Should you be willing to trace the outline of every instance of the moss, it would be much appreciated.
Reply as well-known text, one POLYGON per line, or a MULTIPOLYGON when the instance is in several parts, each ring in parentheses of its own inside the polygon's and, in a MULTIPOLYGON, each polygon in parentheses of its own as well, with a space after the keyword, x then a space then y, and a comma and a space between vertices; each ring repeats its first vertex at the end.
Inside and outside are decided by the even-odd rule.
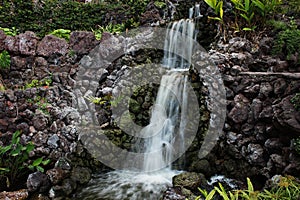
POLYGON ((289 60, 291 56, 297 53, 298 53, 298 63, 300 63, 299 52, 300 34, 300 30, 298 29, 288 29, 283 31, 282 31, 277 35, 275 40, 274 42, 273 49, 272 53, 276 55, 280 55, 285 57, 285 58, 289 60))

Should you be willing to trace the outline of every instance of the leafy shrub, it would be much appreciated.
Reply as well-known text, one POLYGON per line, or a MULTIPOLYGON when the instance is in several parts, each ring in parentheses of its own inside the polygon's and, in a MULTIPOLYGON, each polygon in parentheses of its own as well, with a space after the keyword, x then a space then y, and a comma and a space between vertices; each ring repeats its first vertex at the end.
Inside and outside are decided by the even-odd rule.
POLYGON ((69 0, 49 0, 39 1, 36 5, 33 1, 15 0, 14 1, 8 0, 3 0, 3 3, 0 7, 0 27, 16 27, 20 32, 29 31, 33 31, 39 36, 43 36, 54 31, 54 30, 63 29, 72 31, 77 30, 86 30, 88 31, 96 29, 100 26, 105 26, 113 20, 113 22, 119 24, 126 23, 128 18, 129 19, 133 18, 135 22, 139 21, 139 17, 145 9, 147 4, 150 1, 143 0, 117 1, 103 1, 94 4, 88 3, 87 4, 69 0))
POLYGON ((12 137, 11 143, 7 146, 0 146, 0 176, 5 177, 7 186, 9 188, 13 187, 16 182, 20 181, 19 179, 23 177, 29 170, 36 170, 44 172, 42 165, 46 165, 49 164, 50 160, 43 160, 43 158, 38 158, 30 164, 28 163, 29 159, 29 154, 34 148, 34 144, 31 142, 25 145, 21 144, 20 140, 20 136, 21 132, 16 130, 12 137))
POLYGON ((10 67, 11 59, 9 53, 5 50, 1 52, 0 55, 0 68, 5 69, 10 67))
POLYGON ((70 37, 71 30, 70 32, 70 30, 62 29, 57 29, 50 33, 48 33, 57 37, 65 39, 67 41, 69 41, 70 37))
POLYGON ((10 28, 1 28, 0 26, 0 30, 4 31, 5 34, 9 36, 14 36, 18 34, 18 30, 14 27, 10 28))
MULTIPOLYGON (((298 29, 289 29, 279 32, 275 39, 272 53, 275 55, 279 55, 284 56, 286 55, 285 59, 290 59, 290 56, 296 53, 300 54, 299 53, 300 35, 300 30, 298 29)), ((300 62, 300 58, 298 54, 298 62, 300 62)))
MULTIPOLYGON (((269 190, 265 189, 262 191, 255 191, 251 181, 247 177, 247 189, 241 190, 226 191, 220 182, 218 186, 216 186, 209 192, 203 189, 199 189, 202 195, 206 200, 210 200, 215 199, 217 195, 225 200, 269 200, 267 199, 274 200, 298 200, 300 197, 300 184, 298 180, 291 176, 280 176, 277 181, 275 185, 269 190)), ((203 199, 199 195, 196 199, 197 200, 203 199)))

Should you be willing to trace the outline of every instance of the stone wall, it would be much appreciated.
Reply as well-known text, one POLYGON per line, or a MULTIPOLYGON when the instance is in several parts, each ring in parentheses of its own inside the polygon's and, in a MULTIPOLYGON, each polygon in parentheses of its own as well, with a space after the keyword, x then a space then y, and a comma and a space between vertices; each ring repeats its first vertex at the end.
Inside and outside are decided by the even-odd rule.
POLYGON ((253 44, 247 40, 240 38, 233 38, 226 44, 219 43, 219 45, 209 52, 213 61, 218 65, 223 75, 224 84, 226 88, 227 108, 227 116, 222 135, 220 135, 219 143, 214 150, 206 159, 198 160, 191 164, 190 170, 203 173, 208 177, 215 174, 223 174, 244 181, 246 177, 251 177, 253 181, 258 187, 262 187, 265 181, 276 174, 290 174, 299 178, 300 162, 300 155, 296 153, 293 147, 293 139, 298 138, 300 133, 300 114, 291 102, 291 100, 300 90, 300 80, 299 65, 270 56, 270 46, 266 45, 265 41, 270 41, 270 38, 263 38, 259 46, 255 49, 253 44))
MULTIPOLYGON (((33 141, 36 147, 31 155, 32 159, 39 157, 50 158, 52 162, 46 169, 46 178, 49 182, 48 186, 41 189, 44 178, 36 180, 35 175, 30 176, 27 185, 30 192, 46 192, 50 190, 50 197, 68 196, 80 185, 89 181, 91 170, 97 166, 103 168, 98 162, 94 160, 78 140, 80 134, 77 128, 78 122, 83 122, 83 117, 88 120, 96 120, 102 127, 107 129, 108 137, 124 148, 129 148, 132 143, 130 138, 124 138, 124 133, 115 127, 111 120, 111 111, 104 105, 111 105, 108 101, 96 107, 96 117, 85 112, 90 109, 91 103, 86 98, 79 99, 75 97, 95 94, 96 97, 105 97, 114 92, 114 86, 118 78, 131 71, 133 67, 145 62, 158 63, 161 58, 162 54, 156 51, 134 51, 136 54, 128 54, 111 63, 107 63, 106 68, 96 72, 90 71, 78 72, 80 59, 82 65, 89 62, 88 57, 82 60, 83 56, 95 51, 94 47, 101 43, 100 61, 105 63, 108 55, 115 55, 117 49, 121 49, 122 38, 104 34, 102 41, 97 41, 91 32, 72 32, 69 42, 50 35, 40 39, 31 32, 26 32, 15 37, 7 36, 0 30, 0 50, 6 49, 11 54, 11 67, 7 69, 1 69, 2 82, 7 90, 0 92, 0 119, 1 145, 8 145, 12 135, 17 129, 22 131, 22 143, 33 141), (34 80, 45 80, 50 78, 52 82, 49 86, 42 83, 33 87, 27 87, 34 80), (84 76, 86 81, 77 82, 78 76, 84 76), (108 39, 115 43, 105 43, 108 39), (89 91, 93 86, 95 93, 89 91)), ((220 44, 218 48, 210 51, 211 58, 216 64, 222 73, 227 95, 227 116, 225 125, 218 144, 206 158, 199 160, 196 154, 198 141, 194 145, 190 153, 186 167, 190 170, 203 173, 208 177, 215 174, 223 174, 239 179, 244 180, 246 176, 254 177, 254 181, 264 180, 278 173, 286 173, 299 176, 300 157, 291 149, 291 140, 300 135, 299 120, 299 114, 290 102, 293 95, 299 91, 300 82, 298 74, 280 73, 298 70, 297 66, 291 66, 288 62, 262 56, 267 48, 264 42, 256 52, 250 42, 240 38, 235 38, 226 45, 220 44), (267 71, 274 68, 277 73, 248 73, 248 71, 267 71)), ((155 95, 155 86, 151 87, 136 90, 137 95, 132 97, 137 103, 131 103, 131 112, 138 118, 137 122, 143 125, 147 123, 148 117, 146 112, 139 116, 141 110, 148 109, 155 95), (152 90, 151 94, 147 93, 152 90)), ((196 71, 189 75, 195 77, 194 88, 198 91, 199 101, 205 104, 205 90, 196 71)), ((201 139, 207 122, 198 133, 201 139)), ((207 113, 206 107, 202 108, 202 113, 207 113)), ((206 117, 204 121, 210 120, 206 117)))

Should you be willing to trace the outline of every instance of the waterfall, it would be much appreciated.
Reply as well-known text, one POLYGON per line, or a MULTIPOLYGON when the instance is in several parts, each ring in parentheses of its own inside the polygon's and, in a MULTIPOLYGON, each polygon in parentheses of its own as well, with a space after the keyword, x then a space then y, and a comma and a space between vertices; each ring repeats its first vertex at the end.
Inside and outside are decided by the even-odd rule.
POLYGON ((188 19, 189 20, 181 20, 172 24, 167 31, 164 48, 163 66, 170 70, 162 77, 156 100, 152 110, 150 124, 142 130, 142 134, 144 137, 151 136, 146 140, 145 145, 146 152, 144 160, 144 171, 148 172, 158 170, 166 167, 171 169, 172 156, 175 148, 179 148, 179 151, 183 152, 185 141, 184 133, 186 126, 186 118, 188 98, 187 97, 187 89, 188 75, 184 72, 190 69, 193 43, 195 36, 194 32, 195 26, 192 20, 188 19), (178 146, 174 146, 175 142, 174 138, 178 138, 176 144, 181 144, 178 146), (185 38, 185 40, 181 40, 178 38, 185 38))
POLYGON ((196 3, 194 7, 193 5, 190 9, 189 7, 189 19, 195 18, 196 19, 203 17, 203 16, 200 11, 200 3, 196 3), (195 16, 194 14, 195 12, 195 16))
POLYGON ((143 160, 143 172, 139 173, 119 170, 100 175, 92 180, 80 193, 77 199, 91 200, 98 199, 114 200, 115 199, 129 199, 133 200, 154 199, 159 199, 162 191, 172 184, 172 177, 180 172, 172 169, 172 163, 176 157, 174 152, 185 152, 186 138, 191 137, 185 135, 188 129, 187 124, 190 120, 191 114, 188 103, 193 104, 193 100, 189 99, 188 74, 191 64, 191 60, 194 40, 196 36, 195 31, 195 25, 192 19, 185 20, 181 20, 170 25, 165 37, 164 50, 164 56, 162 62, 162 66, 168 71, 162 76, 158 91, 158 93, 151 112, 150 123, 142 129, 140 134, 143 142, 139 141, 136 145, 143 145, 141 148, 145 154, 143 160))

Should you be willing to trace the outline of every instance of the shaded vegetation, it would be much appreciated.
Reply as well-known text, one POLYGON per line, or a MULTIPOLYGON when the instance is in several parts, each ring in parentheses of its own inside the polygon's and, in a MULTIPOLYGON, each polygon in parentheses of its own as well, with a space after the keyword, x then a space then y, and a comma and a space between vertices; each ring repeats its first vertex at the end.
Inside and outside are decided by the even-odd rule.
POLYGON ((117 1, 119 2, 111 1, 113 2, 107 1, 94 4, 85 4, 70 0, 63 1, 57 0, 51 0, 39 1, 36 5, 33 1, 17 0, 4 0, 0 5, 0 27, 15 27, 19 32, 30 31, 36 32, 38 36, 43 36, 58 29, 64 29, 72 31, 77 30, 85 30, 89 31, 97 29, 100 26, 105 26, 110 23, 117 24, 125 24, 126 28, 130 28, 131 24, 138 21, 141 14, 144 11, 148 1, 117 1))
MULTIPOLYGON (((253 186, 251 180, 247 177, 247 188, 242 190, 237 190, 227 191, 220 182, 218 186, 213 187, 215 188, 209 192, 203 189, 199 189, 205 199, 206 200, 218 199, 229 200, 239 200, 237 199, 244 200, 298 200, 300 197, 300 185, 299 181, 295 177, 289 176, 280 176, 274 178, 274 182, 270 189, 265 189, 262 191, 256 191, 253 186)), ((196 200, 202 199, 200 195, 196 200)))

